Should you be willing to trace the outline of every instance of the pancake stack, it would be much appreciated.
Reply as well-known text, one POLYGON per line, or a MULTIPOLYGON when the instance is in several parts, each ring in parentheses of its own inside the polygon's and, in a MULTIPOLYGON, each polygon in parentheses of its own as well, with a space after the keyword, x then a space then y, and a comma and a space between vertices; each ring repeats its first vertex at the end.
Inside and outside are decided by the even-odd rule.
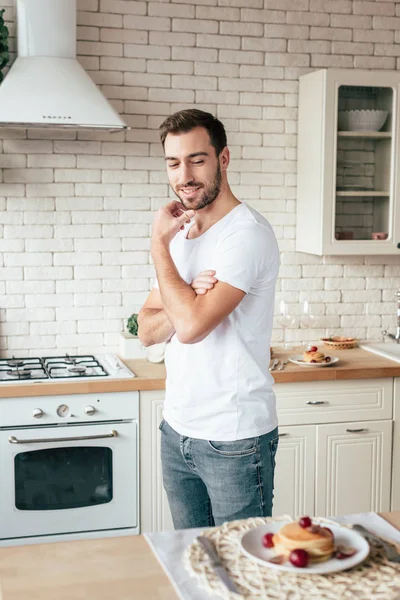
POLYGON ((317 350, 317 351, 308 350, 304 352, 303 357, 305 362, 309 362, 309 363, 313 362, 318 363, 325 362, 326 356, 325 358, 325 354, 317 350))
POLYGON ((293 550, 302 549, 308 553, 310 562, 314 563, 327 561, 333 556, 335 549, 334 537, 331 531, 324 527, 317 525, 305 528, 301 527, 298 522, 292 522, 282 527, 278 533, 274 534, 273 539, 274 546, 277 554, 281 554, 288 558, 290 554, 293 550))

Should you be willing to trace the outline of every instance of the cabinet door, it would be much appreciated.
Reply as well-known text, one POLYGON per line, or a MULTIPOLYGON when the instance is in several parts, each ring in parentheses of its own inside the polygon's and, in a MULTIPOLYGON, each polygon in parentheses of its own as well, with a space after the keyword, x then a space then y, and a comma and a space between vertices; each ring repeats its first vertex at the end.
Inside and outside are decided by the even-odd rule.
POLYGON ((390 506, 391 451, 392 447, 392 421, 373 421, 369 422, 357 422, 317 426, 316 477, 316 516, 330 516, 371 511, 388 511, 390 506))
POLYGON ((311 425, 279 427, 279 443, 276 458, 273 516, 286 514, 293 516, 308 514, 314 515, 315 457, 315 426, 311 425))
POLYGON ((173 530, 173 525, 167 498, 162 483, 162 472, 160 452, 160 432, 158 427, 162 418, 162 414, 165 392, 161 391, 145 391, 140 393, 140 465, 141 533, 146 532, 164 531, 173 530))
POLYGON ((392 481, 392 487, 391 510, 394 511, 400 511, 400 377, 395 378, 394 397, 394 413, 393 436, 393 448, 392 481))
POLYGON ((399 254, 400 219, 398 174, 400 166, 399 116, 399 73, 392 72, 346 69, 322 69, 300 76, 299 92, 296 250, 319 255, 349 255, 399 254))

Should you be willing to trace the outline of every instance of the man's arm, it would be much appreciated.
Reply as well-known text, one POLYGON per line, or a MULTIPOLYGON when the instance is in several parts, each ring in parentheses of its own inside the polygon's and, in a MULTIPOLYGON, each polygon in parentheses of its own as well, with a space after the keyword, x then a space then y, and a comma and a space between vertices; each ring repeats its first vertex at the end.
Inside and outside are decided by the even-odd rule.
MULTIPOLYGON (((153 288, 138 315, 139 329, 139 336, 144 346, 148 346, 169 340, 175 331, 167 315, 164 310, 160 293, 157 288, 153 288)), ((214 270, 206 270, 199 273, 190 285, 197 295, 205 295, 212 289, 217 281, 214 270)))
POLYGON ((189 344, 201 341, 213 330, 236 308, 245 295, 245 292, 226 283, 217 282, 213 288, 204 295, 196 295, 195 291, 180 276, 170 254, 169 247, 162 242, 152 244, 152 256, 156 269, 162 303, 166 314, 174 328, 179 341, 189 344))
POLYGON ((166 342, 171 338, 175 331, 174 327, 163 308, 163 304, 159 290, 153 287, 144 305, 138 314, 138 335, 142 343, 146 347, 157 343, 166 342))

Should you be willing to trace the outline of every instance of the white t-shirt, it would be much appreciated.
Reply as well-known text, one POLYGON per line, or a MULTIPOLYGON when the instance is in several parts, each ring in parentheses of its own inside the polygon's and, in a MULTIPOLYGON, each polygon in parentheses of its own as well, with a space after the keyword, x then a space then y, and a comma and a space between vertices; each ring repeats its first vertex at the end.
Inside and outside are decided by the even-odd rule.
POLYGON ((261 435, 272 431, 277 425, 275 395, 271 387, 274 381, 268 370, 274 307, 275 286, 279 268, 279 250, 272 227, 264 217, 245 203, 241 203, 197 238, 187 239, 188 230, 193 222, 175 236, 170 245, 171 255, 181 277, 189 285, 202 270, 211 269, 216 270, 216 278, 244 291, 246 295, 233 312, 229 315, 202 341, 192 344, 182 344, 174 333, 166 348, 165 361, 167 374, 164 418, 180 435, 207 440, 229 441, 261 435))

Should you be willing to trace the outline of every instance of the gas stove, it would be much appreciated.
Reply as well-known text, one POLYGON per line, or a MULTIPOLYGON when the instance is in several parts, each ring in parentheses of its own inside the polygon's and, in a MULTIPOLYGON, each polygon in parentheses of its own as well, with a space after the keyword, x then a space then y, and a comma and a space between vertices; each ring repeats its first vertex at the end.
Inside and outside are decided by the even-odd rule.
POLYGON ((117 356, 112 354, 95 355, 70 355, 66 354, 62 356, 48 357, 6 358, 0 359, 0 384, 5 383, 9 384, 16 383, 54 381, 67 381, 75 379, 128 379, 136 376, 117 356))

